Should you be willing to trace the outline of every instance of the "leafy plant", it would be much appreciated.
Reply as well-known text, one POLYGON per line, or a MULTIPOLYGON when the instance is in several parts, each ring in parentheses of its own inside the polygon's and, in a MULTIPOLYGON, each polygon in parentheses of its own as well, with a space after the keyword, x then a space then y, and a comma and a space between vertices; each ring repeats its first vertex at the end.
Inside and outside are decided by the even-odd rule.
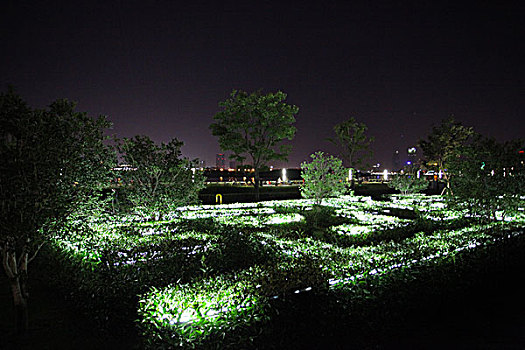
POLYGON ((163 215, 179 206, 191 204, 198 202, 198 191, 204 187, 204 178, 200 172, 191 172, 192 162, 181 155, 182 142, 173 139, 167 143, 155 144, 148 136, 136 136, 132 138, 125 138, 117 143, 118 148, 122 158, 130 165, 131 169, 121 174, 125 183, 127 198, 134 206, 136 212, 144 212, 150 215, 158 215, 157 220, 163 215))
POLYGON ((441 172, 446 183, 446 187, 443 189, 443 193, 452 191, 450 181, 452 174, 448 172, 449 166, 449 162, 452 160, 457 149, 468 142, 474 134, 473 128, 464 126, 452 116, 450 118, 442 120, 441 125, 432 127, 432 131, 428 136, 428 140, 420 140, 419 145, 423 152, 423 162, 426 166, 429 169, 441 172))
POLYGON ((454 196, 451 197, 452 203, 460 208, 467 209, 473 216, 478 216, 483 220, 497 220, 498 212, 503 220, 510 213, 517 212, 521 202, 520 196, 525 195, 525 167, 519 151, 524 145, 523 140, 517 140, 500 143, 493 139, 487 138, 477 134, 472 142, 457 149, 455 155, 450 163, 450 172, 455 175, 451 181, 454 189, 454 196))
POLYGON ((259 91, 251 93, 233 90, 229 99, 218 104, 223 109, 214 116, 215 123, 211 124, 210 128, 214 136, 218 136, 221 149, 225 151, 231 151, 234 158, 241 162, 249 157, 251 164, 255 170, 254 174, 256 194, 256 200, 259 200, 260 170, 271 160, 285 160, 291 150, 291 146, 282 143, 285 139, 290 140, 294 137, 296 128, 292 125, 295 121, 294 115, 298 113, 298 107, 285 103, 286 94, 280 91, 273 93, 263 94, 259 91))
POLYGON ((68 214, 78 209, 95 193, 109 183, 109 170, 114 163, 114 155, 104 141, 104 132, 110 125, 105 117, 91 118, 87 114, 75 111, 75 104, 64 99, 55 101, 47 109, 32 109, 10 88, 6 93, 0 95, 0 185, 0 250, 3 268, 9 279, 16 311, 16 327, 21 334, 26 331, 28 325, 27 308, 28 296, 28 267, 50 234, 63 223, 68 214))
POLYGON ((351 117, 348 120, 334 126, 334 132, 337 137, 328 139, 328 140, 341 148, 341 155, 344 160, 347 161, 350 168, 357 168, 364 165, 366 160, 372 156, 372 152, 369 147, 374 140, 374 138, 366 135, 368 128, 364 123, 357 122, 355 118, 351 117))
POLYGON ((312 161, 309 163, 305 162, 301 164, 302 171, 302 175, 304 182, 300 189, 303 196, 307 198, 313 198, 316 205, 321 205, 323 200, 328 197, 338 196, 345 191, 345 178, 346 172, 342 165, 342 161, 338 158, 326 155, 322 152, 317 152, 311 155, 312 161))
POLYGON ((410 194, 420 192, 428 188, 428 181, 423 178, 418 178, 412 174, 406 175, 395 175, 392 179, 388 184, 388 186, 395 189, 400 191, 404 194, 410 194))

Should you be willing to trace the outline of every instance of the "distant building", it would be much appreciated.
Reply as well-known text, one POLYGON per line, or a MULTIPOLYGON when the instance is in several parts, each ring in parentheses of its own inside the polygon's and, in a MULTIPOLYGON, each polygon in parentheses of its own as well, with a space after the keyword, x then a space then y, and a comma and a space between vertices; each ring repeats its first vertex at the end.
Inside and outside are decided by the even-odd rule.
POLYGON ((402 168, 399 151, 397 150, 395 151, 394 152, 392 158, 392 170, 394 171, 398 171, 402 168))
POLYGON ((205 160, 199 160, 198 166, 200 167, 198 168, 204 169, 206 168, 206 164, 205 160))
POLYGON ((234 160, 230 160, 229 163, 229 168, 232 169, 236 169, 236 161, 234 160))
POLYGON ((226 163, 224 154, 216 154, 216 168, 221 169, 225 169, 226 167, 226 163))

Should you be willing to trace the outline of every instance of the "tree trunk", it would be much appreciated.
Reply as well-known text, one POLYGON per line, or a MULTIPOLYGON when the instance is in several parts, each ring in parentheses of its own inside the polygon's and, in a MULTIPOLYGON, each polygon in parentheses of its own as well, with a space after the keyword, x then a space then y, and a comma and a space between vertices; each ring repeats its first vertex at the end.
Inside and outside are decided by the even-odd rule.
POLYGON ((24 291, 19 277, 14 278, 16 279, 10 281, 12 294, 14 303, 15 313, 15 321, 16 333, 19 335, 24 335, 28 328, 28 314, 27 299, 27 295, 24 291))
POLYGON ((258 202, 259 202, 260 198, 260 192, 259 190, 260 186, 260 182, 259 169, 255 169, 255 173, 254 177, 255 183, 255 201, 258 202))
POLYGON ((15 311, 15 324, 17 335, 24 335, 28 328, 28 299, 29 295, 27 289, 27 269, 29 261, 27 251, 25 248, 21 253, 20 258, 17 263, 17 255, 15 250, 11 244, 6 244, 2 249, 2 263, 8 278, 11 289, 15 311))

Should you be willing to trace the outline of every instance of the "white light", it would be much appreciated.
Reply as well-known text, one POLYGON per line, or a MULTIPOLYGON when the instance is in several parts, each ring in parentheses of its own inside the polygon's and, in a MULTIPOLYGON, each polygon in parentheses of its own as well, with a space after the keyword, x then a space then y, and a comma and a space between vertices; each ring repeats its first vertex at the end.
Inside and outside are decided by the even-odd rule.
POLYGON ((441 169, 440 168, 439 172, 438 176, 439 174, 439 179, 441 179, 443 175, 443 173, 441 169))
POLYGON ((383 178, 385 181, 388 180, 388 171, 386 168, 383 172, 383 178))
POLYGON ((417 177, 419 180, 420 176, 421 170, 418 170, 417 173, 417 177))
POLYGON ((282 180, 283 182, 287 182, 288 181, 287 179, 286 168, 283 168, 282 171, 282 180))
POLYGON ((350 182, 352 181, 353 177, 353 173, 351 168, 350 167, 348 174, 349 174, 348 177, 350 182))

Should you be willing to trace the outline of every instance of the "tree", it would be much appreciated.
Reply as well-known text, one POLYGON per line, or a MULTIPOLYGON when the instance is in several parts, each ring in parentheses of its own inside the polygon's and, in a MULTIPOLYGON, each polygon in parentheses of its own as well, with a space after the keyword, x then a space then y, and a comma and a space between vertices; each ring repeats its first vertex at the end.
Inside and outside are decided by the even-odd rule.
POLYGON ((453 203, 468 210, 470 214, 478 217, 482 220, 497 220, 499 212, 502 219, 511 212, 516 211, 522 203, 519 197, 525 195, 525 167, 519 153, 525 143, 520 140, 516 140, 500 143, 493 139, 476 134, 471 143, 458 147, 455 151, 455 156, 449 161, 449 171, 454 175, 451 181, 454 190, 453 203))
POLYGON ((418 143, 423 152, 423 161, 426 167, 442 173, 446 184, 443 193, 447 191, 451 192, 450 180, 451 174, 448 170, 448 163, 452 158, 459 147, 467 143, 474 133, 473 128, 464 126, 459 122, 457 122, 452 115, 450 118, 442 120, 441 125, 432 127, 432 131, 427 140, 420 140, 418 143))
POLYGON ((417 193, 422 191, 428 188, 428 183, 425 179, 421 178, 417 178, 414 174, 405 174, 403 175, 395 175, 392 179, 388 184, 388 186, 395 189, 400 191, 404 194, 413 193, 417 193))
POLYGON ((125 171, 122 175, 127 191, 127 199, 134 205, 134 209, 145 213, 156 215, 157 219, 170 210, 179 206, 198 202, 198 191, 204 187, 204 178, 200 172, 192 171, 192 166, 197 167, 190 160, 181 157, 181 148, 183 143, 175 138, 167 143, 155 144, 148 136, 136 136, 132 138, 125 138, 117 143, 122 159, 131 166, 132 170, 125 171))
POLYGON ((366 159, 371 157, 373 153, 369 148, 374 139, 373 137, 368 137, 366 134, 368 127, 363 123, 357 122, 352 116, 350 119, 334 126, 335 138, 329 138, 328 140, 339 147, 341 150, 341 156, 347 163, 350 168, 356 168, 364 165, 366 159))
POLYGON ((0 250, 3 268, 8 278, 12 293, 16 315, 16 329, 22 335, 28 327, 28 267, 52 231, 53 225, 63 223, 66 217, 77 208, 101 186, 107 184, 112 155, 109 147, 105 145, 103 133, 110 125, 105 117, 89 118, 86 113, 75 112, 75 104, 66 100, 56 100, 47 109, 33 110, 11 88, 4 94, 0 95, 0 179, 0 250))
POLYGON ((292 124, 296 121, 294 115, 298 113, 298 107, 285 103, 286 94, 280 91, 264 95, 260 91, 249 93, 242 91, 233 90, 229 99, 218 104, 223 109, 214 116, 215 123, 211 124, 210 128, 214 136, 218 136, 219 145, 223 151, 232 151, 232 157, 241 162, 248 158, 255 171, 254 176, 254 183, 256 191, 256 200, 259 200, 259 190, 260 180, 259 173, 262 167, 270 160, 286 160, 288 155, 291 150, 291 146, 282 144, 285 139, 290 140, 294 137, 296 129, 292 124))
POLYGON ((305 162, 301 164, 302 171, 302 175, 304 182, 300 189, 303 196, 307 198, 314 198, 314 205, 321 205, 324 198, 341 195, 345 190, 345 185, 344 181, 346 172, 342 164, 342 160, 336 157, 326 155, 322 152, 316 152, 310 156, 313 160, 309 163, 305 162))

